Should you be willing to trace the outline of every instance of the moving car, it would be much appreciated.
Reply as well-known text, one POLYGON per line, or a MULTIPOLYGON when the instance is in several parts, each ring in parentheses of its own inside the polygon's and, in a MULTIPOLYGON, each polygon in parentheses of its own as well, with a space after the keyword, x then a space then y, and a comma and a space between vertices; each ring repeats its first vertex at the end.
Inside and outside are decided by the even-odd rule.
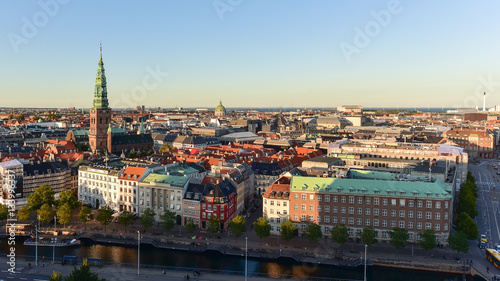
POLYGON ((481 236, 480 240, 481 242, 485 242, 486 244, 487 240, 486 235, 485 234, 481 234, 480 238, 481 236))

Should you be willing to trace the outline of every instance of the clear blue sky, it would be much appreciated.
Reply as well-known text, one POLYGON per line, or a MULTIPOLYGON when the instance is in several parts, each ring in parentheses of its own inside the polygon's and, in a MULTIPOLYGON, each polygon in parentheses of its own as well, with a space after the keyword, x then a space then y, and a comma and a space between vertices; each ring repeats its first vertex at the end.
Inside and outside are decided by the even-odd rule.
POLYGON ((482 99, 476 92, 488 91, 487 106, 500 105, 500 16, 500 1, 399 1, 265 0, 89 1, 61 0, 56 12, 46 12, 40 3, 59 3, 55 0, 0 2, 0 80, 1 106, 58 107, 91 107, 101 39, 111 107, 119 107, 140 105, 168 107, 215 107, 221 98, 225 107, 330 107, 345 104, 361 104, 367 107, 403 107, 458 107, 482 106, 482 99), (369 42, 356 40, 357 30, 369 31, 369 42), (377 23, 373 14, 383 10, 382 14, 391 14, 390 19, 377 23), (356 47, 358 52, 346 57, 342 46, 356 47), (217 12, 214 2, 221 9, 228 4, 232 11, 217 12), (155 81, 149 73, 158 68, 161 73, 155 81), (27 27, 32 24, 38 29, 34 32, 27 27))

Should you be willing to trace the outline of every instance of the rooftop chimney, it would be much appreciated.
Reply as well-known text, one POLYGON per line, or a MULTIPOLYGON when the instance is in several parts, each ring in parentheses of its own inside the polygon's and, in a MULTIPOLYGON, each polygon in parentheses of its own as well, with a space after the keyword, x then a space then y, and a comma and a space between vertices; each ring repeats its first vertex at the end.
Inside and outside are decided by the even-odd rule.
POLYGON ((484 91, 483 100, 483 111, 486 111, 485 106, 485 102, 486 94, 484 91))

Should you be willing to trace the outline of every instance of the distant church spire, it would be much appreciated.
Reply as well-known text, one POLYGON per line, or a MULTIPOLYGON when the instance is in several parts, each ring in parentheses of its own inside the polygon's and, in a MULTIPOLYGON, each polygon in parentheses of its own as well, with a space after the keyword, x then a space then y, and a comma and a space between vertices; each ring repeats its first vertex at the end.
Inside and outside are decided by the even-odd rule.
POLYGON ((107 86, 104 65, 103 67, 102 54, 102 42, 100 45, 100 59, 98 63, 97 73, 96 76, 94 96, 93 104, 93 108, 99 109, 103 109, 108 108, 109 102, 108 104, 107 91, 107 86))

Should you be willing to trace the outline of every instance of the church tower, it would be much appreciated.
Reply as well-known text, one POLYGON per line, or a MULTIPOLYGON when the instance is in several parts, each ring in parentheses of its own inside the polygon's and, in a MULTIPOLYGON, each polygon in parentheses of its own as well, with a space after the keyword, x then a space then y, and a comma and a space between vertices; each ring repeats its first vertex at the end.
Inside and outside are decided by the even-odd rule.
POLYGON ((93 105, 90 111, 90 120, 89 143, 93 154, 103 154, 107 151, 108 145, 108 138, 107 133, 108 127, 111 121, 111 110, 108 106, 107 90, 105 72, 102 59, 102 44, 100 50, 100 59, 98 63, 94 94, 93 105))

